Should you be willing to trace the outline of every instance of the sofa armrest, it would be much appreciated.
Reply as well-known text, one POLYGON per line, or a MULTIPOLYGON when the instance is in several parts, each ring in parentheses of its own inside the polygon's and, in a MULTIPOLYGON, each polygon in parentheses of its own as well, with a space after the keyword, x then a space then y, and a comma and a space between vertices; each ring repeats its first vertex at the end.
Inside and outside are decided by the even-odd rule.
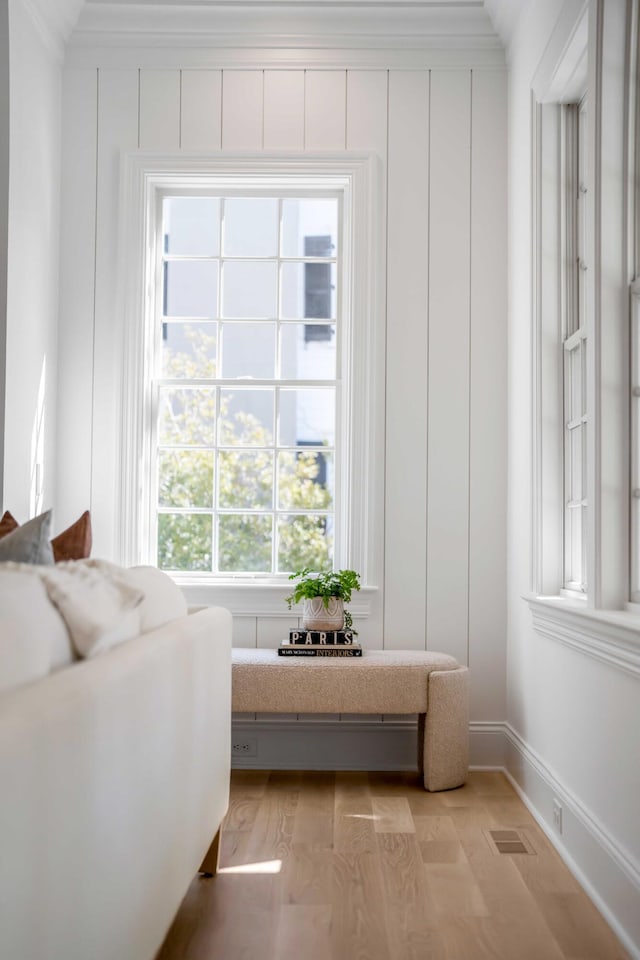
POLYGON ((46 957, 68 960, 152 960, 228 806, 230 759, 231 673, 231 617, 227 610, 212 608, 193 615, 181 617, 91 660, 70 667, 0 698, 0 821, 5 826, 0 861, 0 955, 31 960, 46 957))

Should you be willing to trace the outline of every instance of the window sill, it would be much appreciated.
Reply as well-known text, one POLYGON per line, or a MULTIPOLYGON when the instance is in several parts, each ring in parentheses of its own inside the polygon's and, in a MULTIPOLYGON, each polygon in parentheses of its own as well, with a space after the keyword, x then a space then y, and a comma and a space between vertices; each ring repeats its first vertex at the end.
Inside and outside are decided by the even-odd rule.
POLYGON ((538 634, 573 648, 599 661, 636 676, 640 676, 640 615, 626 610, 595 610, 587 607, 586 600, 575 600, 562 597, 526 596, 532 615, 534 629, 538 634))
MULTIPOLYGON (((302 605, 295 606, 289 612, 285 598, 291 594, 294 585, 287 580, 281 583, 249 578, 245 579, 212 581, 183 575, 173 575, 173 579, 183 592, 188 606, 221 606, 229 609, 234 616, 269 617, 297 617, 302 615, 302 605)), ((355 620, 366 620, 371 614, 372 601, 379 588, 368 586, 353 595, 348 608, 355 620)))

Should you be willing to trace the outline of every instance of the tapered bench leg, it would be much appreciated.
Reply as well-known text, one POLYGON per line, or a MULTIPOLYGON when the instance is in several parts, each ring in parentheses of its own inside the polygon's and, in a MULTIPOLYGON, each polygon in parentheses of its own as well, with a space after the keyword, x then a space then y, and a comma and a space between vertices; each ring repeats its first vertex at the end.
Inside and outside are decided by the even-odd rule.
POLYGON ((211 877, 217 873, 219 860, 219 851, 221 830, 219 829, 215 835, 199 869, 199 873, 205 877, 211 877))
POLYGON ((420 755, 419 767, 423 776, 425 790, 436 791, 451 789, 462 785, 467 779, 469 758, 468 735, 468 668, 461 667, 450 671, 432 671, 429 675, 427 713, 419 716, 418 740, 420 755))

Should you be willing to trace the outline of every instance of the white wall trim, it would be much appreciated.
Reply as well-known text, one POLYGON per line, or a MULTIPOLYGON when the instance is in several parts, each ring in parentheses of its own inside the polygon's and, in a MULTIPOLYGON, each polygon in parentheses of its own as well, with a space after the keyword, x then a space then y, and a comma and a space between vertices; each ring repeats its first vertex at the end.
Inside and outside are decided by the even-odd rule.
MULTIPOLYGON (((296 605, 289 611, 285 599, 292 591, 293 585, 287 580, 281 584, 265 583, 247 578, 246 582, 209 582, 198 583, 194 580, 184 579, 178 575, 172 575, 176 582, 182 589, 188 606, 204 606, 213 605, 226 607, 235 616, 247 616, 265 618, 284 618, 288 616, 295 618, 302 615, 302 605, 296 605)), ((355 620, 366 620, 371 616, 372 602, 378 590, 378 587, 364 587, 354 594, 348 608, 355 620)))
POLYGON ((23 7, 47 48, 54 56, 58 62, 62 64, 65 52, 65 45, 77 20, 81 8, 84 4, 84 0, 58 0, 54 2, 50 0, 21 0, 23 7))
POLYGON ((78 68, 205 69, 288 69, 365 70, 378 69, 423 70, 429 69, 448 70, 470 69, 479 70, 507 70, 502 49, 433 48, 429 47, 413 48, 410 41, 403 45, 394 43, 374 49, 332 45, 303 46, 286 42, 286 38, 278 38, 280 42, 268 48, 232 45, 226 46, 144 46, 101 46, 67 46, 65 65, 78 68))
POLYGON ((505 773, 520 797, 555 847, 570 870, 591 898, 632 956, 640 960, 640 921, 636 907, 640 897, 640 867, 631 854, 613 840, 603 824, 559 778, 536 752, 508 722, 504 726, 508 749, 505 773), (552 826, 552 798, 557 798, 563 806, 563 840, 552 826), (548 812, 546 816, 541 809, 541 801, 548 812))
POLYGON ((625 611, 601 611, 588 608, 584 602, 571 600, 561 597, 527 597, 527 601, 531 610, 534 630, 540 635, 568 646, 607 665, 623 671, 636 677, 640 677, 640 615, 625 611))
POLYGON ((86 4, 71 42, 75 45, 104 46, 161 46, 169 48, 200 46, 217 47, 222 46, 253 47, 266 49, 274 47, 353 47, 370 48, 394 46, 429 47, 439 49, 461 48, 502 51, 502 45, 489 16, 479 3, 459 8, 442 4, 375 2, 340 4, 317 4, 297 1, 282 3, 247 3, 236 0, 232 3, 199 4, 167 3, 153 5, 138 3, 112 3, 86 4))
MULTIPOLYGON (((150 391, 152 356, 148 301, 152 294, 144 279, 153 275, 155 234, 153 218, 159 191, 178 188, 221 189, 240 186, 244 180, 273 191, 291 187, 293 180, 299 188, 340 190, 344 200, 345 257, 349 268, 344 294, 350 305, 350 323, 345 335, 342 377, 346 420, 342 487, 347 516, 341 527, 338 562, 358 570, 365 586, 375 585, 381 580, 382 556, 371 522, 382 510, 383 443, 380 426, 384 419, 384 333, 382 285, 384 278, 381 230, 382 215, 380 191, 382 159, 375 154, 359 152, 316 154, 243 153, 191 154, 136 151, 123 156, 118 310, 114 311, 114 330, 120 322, 124 341, 124 377, 121 403, 122 441, 120 446, 121 480, 117 557, 126 565, 148 562, 149 522, 151 506, 145 486, 151 463, 150 434, 144 430, 151 404, 150 391), (350 349, 350 342, 358 343, 358 349, 350 349)), ((246 597, 246 578, 243 592, 229 596, 233 612, 256 614, 238 605, 239 596, 246 597)), ((188 603, 213 602, 200 593, 189 591, 188 603)), ((269 607, 266 615, 276 615, 263 589, 260 603, 269 607)), ((285 593, 271 592, 272 600, 282 601, 291 585, 284 583, 285 593)), ((208 585, 217 585, 213 576, 208 585)))
MULTIPOLYGON (((304 769, 416 770, 417 728, 416 719, 392 717, 374 719, 354 716, 326 718, 307 716, 298 718, 272 714, 250 719, 243 715, 235 715, 233 722, 234 736, 250 736, 260 748, 255 756, 232 756, 235 768, 263 768, 267 761, 269 769, 289 769, 294 761, 304 769), (295 738, 303 738, 305 745, 299 756, 289 752, 296 749, 295 738), (323 751, 320 755, 316 746, 319 742, 323 751)), ((506 732, 504 722, 476 722, 470 722, 470 764, 473 769, 503 769, 505 764, 506 732)))
POLYGON ((539 102, 569 103, 581 95, 586 86, 587 70, 588 0, 565 0, 553 32, 532 81, 532 87, 539 102))

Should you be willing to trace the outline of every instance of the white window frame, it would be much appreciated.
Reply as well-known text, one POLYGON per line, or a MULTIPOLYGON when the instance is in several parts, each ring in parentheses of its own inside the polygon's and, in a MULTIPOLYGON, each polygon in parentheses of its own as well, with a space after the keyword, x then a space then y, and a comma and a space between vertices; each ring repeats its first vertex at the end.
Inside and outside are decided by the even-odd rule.
POLYGON ((589 419, 587 413, 587 369, 589 342, 587 328, 587 262, 586 239, 588 218, 587 209, 587 187, 580 174, 586 166, 586 140, 584 124, 586 120, 586 97, 579 103, 562 106, 560 165, 561 191, 561 230, 560 253, 563 262, 561 270, 562 292, 562 326, 564 419, 563 468, 564 507, 563 570, 563 589, 568 595, 580 597, 587 594, 588 494, 586 454, 589 448, 589 419), (580 560, 576 564, 573 525, 579 514, 580 536, 580 560), (576 434, 580 436, 580 463, 576 462, 571 442, 576 434), (574 401, 577 392, 581 393, 580 416, 575 416, 574 401), (579 372, 575 371, 572 357, 576 352, 580 359, 579 372), (574 497, 576 487, 580 488, 580 497, 574 497))
MULTIPOLYGON (((126 566, 148 561, 144 547, 149 541, 149 500, 145 493, 151 473, 151 432, 145 426, 153 364, 153 284, 145 284, 144 278, 152 277, 156 262, 154 218, 160 191, 219 187, 240 190, 247 181, 268 191, 316 189, 321 186, 341 194, 343 209, 343 250, 345 269, 342 279, 343 313, 351 318, 342 335, 342 441, 344 464, 340 481, 341 499, 345 515, 336 531, 335 565, 356 568, 366 586, 352 612, 367 616, 369 588, 375 590, 382 577, 384 421, 384 278, 379 266, 384 260, 382 221, 382 182, 379 158, 372 154, 307 155, 295 158, 275 155, 159 156, 138 151, 122 158, 119 316, 122 322, 123 376, 121 396, 122 439, 119 466, 121 480, 117 557, 126 566)), ((239 614, 283 616, 283 599, 292 586, 284 576, 270 578, 232 575, 208 580, 186 574, 171 574, 183 587, 190 603, 220 602, 239 614)))
POLYGON ((631 346, 630 405, 631 469, 630 495, 630 599, 632 604, 638 605, 637 609, 640 613, 640 278, 632 283, 630 294, 630 336, 631 346))
MULTIPOLYGON (((242 188, 230 188, 221 185, 221 178, 217 178, 206 190, 200 184, 195 192, 186 183, 183 188, 155 189, 155 209, 148 211, 149 247, 155 253, 154 290, 150 295, 146 333, 154 349, 153 368, 149 373, 153 394, 147 398, 146 427, 150 437, 149 483, 143 493, 145 500, 143 521, 146 525, 143 532, 144 544, 143 562, 157 565, 158 516, 163 512, 171 512, 170 508, 159 511, 157 497, 158 481, 158 426, 159 384, 168 379, 158 374, 161 358, 158 339, 159 327, 165 319, 162 313, 161 298, 163 287, 162 252, 159 246, 162 242, 163 201, 168 197, 185 196, 215 196, 229 199, 239 196, 276 198, 275 185, 268 189, 247 177, 242 188)), ((348 548, 343 489, 350 473, 349 451, 344 449, 342 437, 346 425, 342 409, 342 397, 350 391, 348 358, 342 348, 343 342, 348 339, 350 326, 349 303, 343 291, 348 289, 351 266, 350 257, 342 252, 344 195, 342 189, 318 184, 313 187, 282 187, 277 198, 330 199, 338 203, 338 254, 336 263, 338 299, 336 316, 329 321, 336 329, 336 370, 334 379, 313 382, 303 379, 288 381, 274 377, 272 383, 277 395, 280 387, 303 389, 307 387, 332 389, 335 400, 335 438, 332 450, 335 473, 331 514, 336 535, 333 550, 338 567, 347 565, 348 548)), ((282 576, 271 572, 237 573, 168 571, 177 582, 203 583, 214 578, 216 582, 227 579, 280 580, 282 576)), ((213 389, 241 389, 249 385, 245 380, 219 378, 214 381, 183 380, 173 381, 172 386, 185 387, 195 382, 196 386, 209 386, 213 389)), ((255 515, 275 515, 279 510, 257 510, 255 515)), ((221 238, 219 261, 233 259, 223 255, 221 238)), ((220 515, 215 507, 212 512, 214 525, 220 515)), ((275 522, 272 537, 272 552, 276 544, 275 522)), ((275 258, 278 263, 297 258, 280 257, 275 258)), ((218 326, 226 319, 218 316, 218 326)))
MULTIPOLYGON (((606 114, 603 109, 603 87, 622 104, 635 98, 628 98, 628 84, 634 82, 633 38, 638 36, 638 22, 630 29, 624 7, 585 6, 577 21, 560 17, 533 80, 532 126, 533 371, 533 458, 531 592, 527 597, 536 633, 637 676, 640 672, 640 607, 628 602, 632 561, 629 554, 630 490, 629 398, 631 391, 629 362, 630 334, 626 281, 620 268, 633 245, 624 234, 625 221, 636 241, 636 279, 638 275, 638 226, 633 213, 633 172, 640 164, 640 150, 637 125, 634 138, 626 139, 620 113, 606 114), (563 590, 562 541, 562 432, 561 306, 562 296, 558 265, 561 261, 561 104, 580 102, 586 89, 589 99, 589 130, 587 152, 589 189, 587 261, 591 268, 587 275, 588 316, 587 401, 589 440, 586 470, 589 499, 587 558, 588 579, 587 594, 579 598, 563 590), (620 60, 620 43, 625 40, 632 52, 627 73, 609 68, 620 60), (619 188, 622 169, 630 175, 625 196, 619 188)), ((632 264, 627 263, 629 277, 635 276, 632 264)))

